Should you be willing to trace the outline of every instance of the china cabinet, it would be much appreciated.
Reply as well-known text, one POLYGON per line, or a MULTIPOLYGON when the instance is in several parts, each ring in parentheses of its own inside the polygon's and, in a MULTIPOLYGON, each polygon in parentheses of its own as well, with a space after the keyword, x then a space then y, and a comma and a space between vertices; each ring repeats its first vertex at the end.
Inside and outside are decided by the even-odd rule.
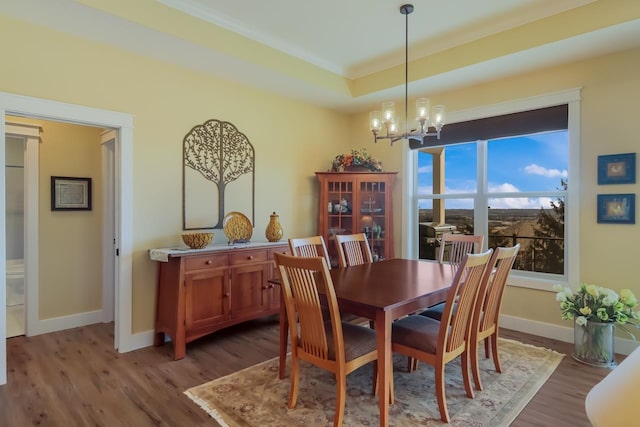
POLYGON ((318 223, 318 234, 322 235, 327 243, 333 269, 338 266, 338 258, 334 238, 335 234, 351 234, 365 232, 369 241, 374 261, 394 257, 392 201, 392 189, 397 173, 373 172, 316 172, 320 187, 320 193, 318 223))

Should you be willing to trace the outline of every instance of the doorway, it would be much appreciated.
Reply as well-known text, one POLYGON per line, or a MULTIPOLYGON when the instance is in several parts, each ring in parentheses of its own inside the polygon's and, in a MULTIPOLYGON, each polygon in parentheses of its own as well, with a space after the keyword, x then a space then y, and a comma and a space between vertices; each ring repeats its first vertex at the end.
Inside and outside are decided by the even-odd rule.
MULTIPOLYGON (((10 115, 43 119, 113 129, 118 133, 113 145, 114 171, 114 193, 115 231, 114 246, 118 254, 114 256, 115 308, 115 332, 114 347, 123 353, 137 348, 131 332, 132 221, 132 191, 133 119, 131 115, 70 104, 4 93, 0 92, 0 112, 3 117, 10 115)), ((7 240, 5 190, 3 185, 0 191, 0 285, 6 288, 6 244, 7 240)), ((6 383, 6 309, 5 292, 0 292, 0 385, 6 383)), ((5 166, 5 124, 3 119, 0 123, 0 166, 5 166)), ((33 309, 37 310, 38 305, 37 292, 36 295, 28 296, 27 313, 27 327, 32 309, 30 302, 34 300, 33 309)), ((31 275, 38 276, 37 265, 25 265, 25 276, 31 275)), ((26 242, 37 241, 37 226, 33 234, 27 231, 26 242)), ((34 330, 33 335, 50 332, 46 330, 34 330)), ((34 310, 33 315, 37 317, 38 313, 34 310)))

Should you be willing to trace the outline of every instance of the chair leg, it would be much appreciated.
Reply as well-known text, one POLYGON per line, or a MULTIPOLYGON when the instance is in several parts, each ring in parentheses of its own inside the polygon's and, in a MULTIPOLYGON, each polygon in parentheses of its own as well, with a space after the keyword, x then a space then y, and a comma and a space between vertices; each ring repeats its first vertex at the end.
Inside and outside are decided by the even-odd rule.
POLYGON ((466 392, 469 398, 473 398, 474 396, 473 388, 472 388, 470 375, 469 370, 469 350, 462 352, 461 359, 461 365, 463 380, 466 392))
POLYGON ((379 386, 378 381, 379 381, 378 368, 378 364, 377 360, 373 362, 373 377, 372 390, 372 394, 374 397, 378 395, 379 386))
POLYGON ((434 367, 435 373, 435 388, 438 405, 442 421, 448 423, 450 422, 450 418, 447 407, 446 402, 445 388, 444 379, 444 365, 434 367))
MULTIPOLYGON (((373 392, 372 394, 377 397, 379 392, 379 377, 377 367, 377 362, 378 361, 374 362, 374 373, 373 392)), ((390 394, 389 403, 392 404, 394 403, 394 389, 393 374, 393 370, 392 368, 391 373, 390 394)))
POLYGON ((476 351, 472 351, 470 355, 471 359, 471 369, 473 376, 474 381, 476 390, 482 391, 483 389, 480 376, 478 355, 479 351, 477 344, 474 348, 476 351))
POLYGON ((498 346, 498 337, 497 330, 491 337, 491 342, 493 359, 496 372, 502 373, 499 355, 498 346))
POLYGON ((407 371, 411 373, 412 372, 418 369, 419 360, 415 358, 408 356, 407 359, 407 371))
POLYGON ((299 374, 300 368, 299 361, 297 357, 291 357, 290 380, 289 406, 289 409, 293 409, 295 406, 297 401, 299 386, 299 374))
POLYGON ((336 404, 334 420, 334 427, 338 427, 342 426, 344 417, 344 412, 346 397, 346 375, 343 373, 339 374, 336 374, 336 404))
POLYGON ((489 358, 490 356, 490 346, 489 337, 488 337, 483 340, 484 342, 485 354, 485 358, 489 358))

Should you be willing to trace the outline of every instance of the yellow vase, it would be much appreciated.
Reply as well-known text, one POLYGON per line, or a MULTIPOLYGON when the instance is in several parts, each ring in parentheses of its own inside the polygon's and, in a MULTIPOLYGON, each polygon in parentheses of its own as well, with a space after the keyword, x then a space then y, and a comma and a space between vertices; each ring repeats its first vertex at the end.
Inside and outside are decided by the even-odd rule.
POLYGON ((266 228, 265 235, 269 242, 276 242, 283 238, 283 230, 279 222, 279 216, 274 212, 270 216, 270 220, 266 228))

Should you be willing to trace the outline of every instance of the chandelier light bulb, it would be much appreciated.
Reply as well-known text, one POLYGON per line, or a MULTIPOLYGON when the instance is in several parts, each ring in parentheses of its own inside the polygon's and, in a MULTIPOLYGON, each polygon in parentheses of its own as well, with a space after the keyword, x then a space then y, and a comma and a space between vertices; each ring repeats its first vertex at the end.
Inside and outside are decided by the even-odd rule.
POLYGON ((416 102, 416 121, 424 120, 429 120, 430 100, 427 98, 419 98, 416 102))
POLYGON ((394 121, 395 115, 395 109, 394 102, 386 102, 382 103, 382 112, 383 122, 386 123, 390 123, 394 121))
POLYGON ((381 118, 380 111, 373 111, 371 112, 370 113, 370 130, 374 132, 379 132, 382 128, 382 123, 381 118))
POLYGON ((442 127, 444 126, 445 122, 445 116, 446 114, 444 105, 437 105, 433 107, 432 112, 433 121, 432 122, 433 125, 436 129, 439 132, 442 127))

